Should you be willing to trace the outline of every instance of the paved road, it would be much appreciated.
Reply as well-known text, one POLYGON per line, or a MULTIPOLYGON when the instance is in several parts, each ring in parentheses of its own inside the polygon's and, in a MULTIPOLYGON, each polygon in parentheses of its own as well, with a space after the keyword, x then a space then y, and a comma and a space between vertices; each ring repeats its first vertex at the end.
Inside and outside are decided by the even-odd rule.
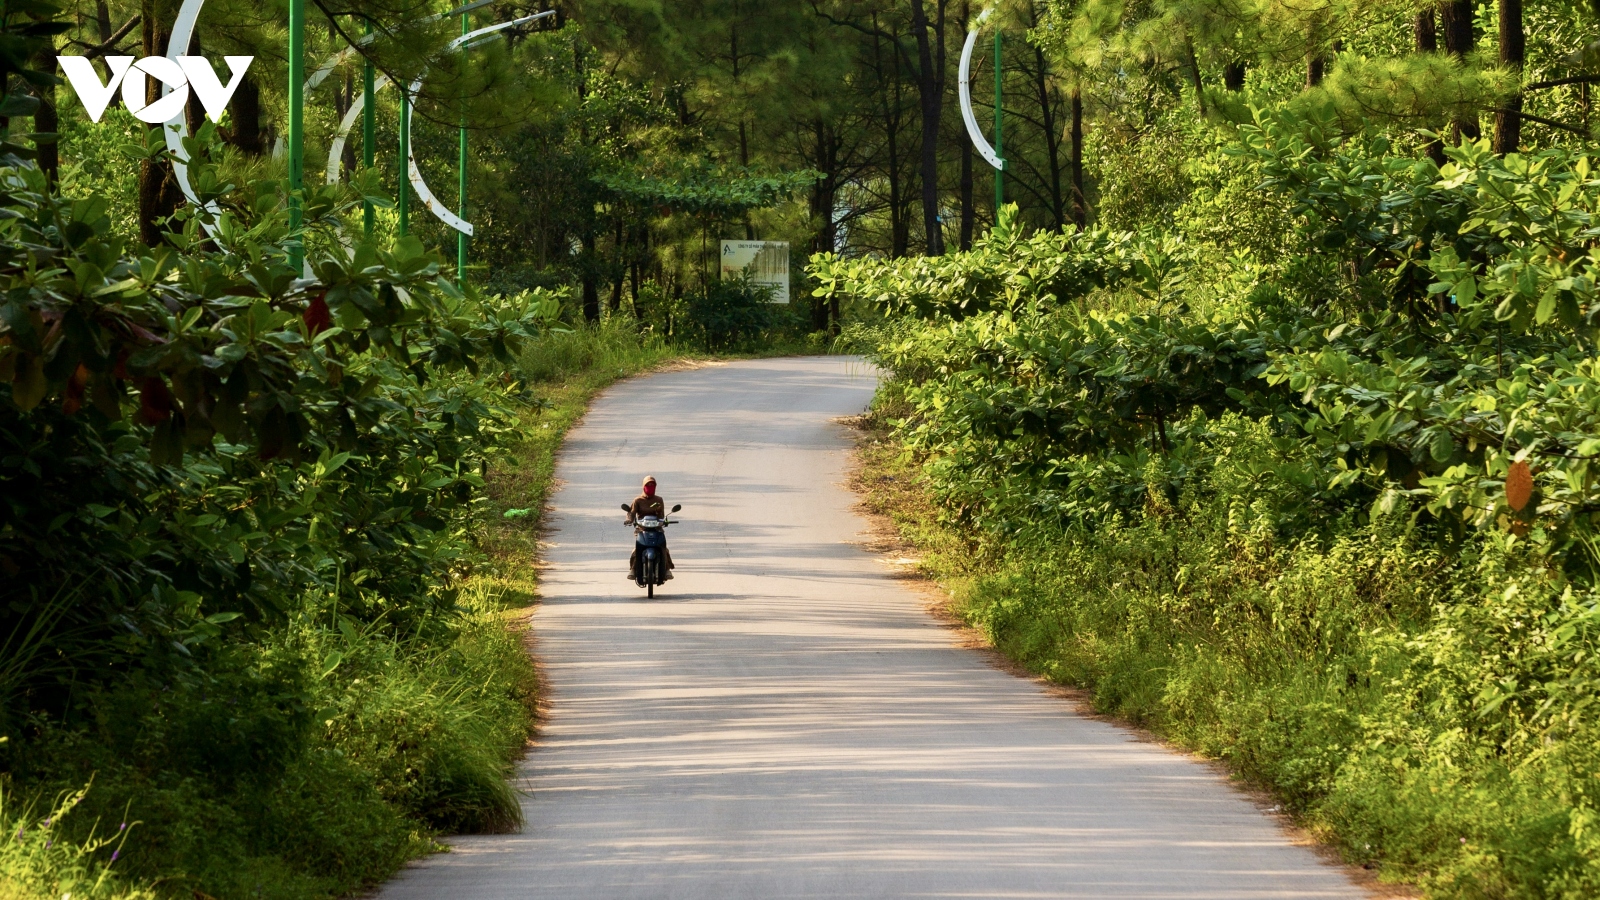
POLYGON ((864 365, 840 357, 744 362, 635 379, 607 392, 570 437, 561 460, 543 601, 535 620, 550 702, 550 719, 521 772, 527 828, 519 835, 459 838, 454 850, 414 866, 382 891, 383 900, 488 900, 492 898, 1185 898, 1352 898, 1364 896, 1338 869, 1325 866, 1204 766, 1079 715, 1034 684, 995 670, 976 652, 960 649, 881 562, 851 543, 864 527, 843 484, 849 438, 834 418, 863 411, 876 382, 864 365), (682 523, 669 531, 678 577, 652 602, 623 577, 631 539, 617 506, 631 499, 645 473, 657 475, 668 503, 683 503, 682 523))

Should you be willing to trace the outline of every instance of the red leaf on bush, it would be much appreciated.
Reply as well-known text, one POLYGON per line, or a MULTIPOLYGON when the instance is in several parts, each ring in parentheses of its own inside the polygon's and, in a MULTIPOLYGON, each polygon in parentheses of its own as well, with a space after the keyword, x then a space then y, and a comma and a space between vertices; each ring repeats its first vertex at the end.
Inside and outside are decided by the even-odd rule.
POLYGON ((112 372, 114 378, 125 380, 130 379, 126 368, 126 364, 130 354, 128 350, 123 350, 118 356, 112 372))
POLYGON ((310 334, 314 336, 332 325, 331 314, 328 306, 323 296, 318 294, 308 305, 303 314, 303 320, 310 334))
POLYGON ((84 365, 79 364, 69 378, 65 387, 65 395, 62 406, 63 412, 67 415, 73 415, 81 409, 90 373, 84 365))
POLYGON ((158 376, 152 376, 144 379, 141 388, 140 420, 147 424, 157 424, 170 418, 173 404, 171 395, 163 379, 158 376))
POLYGON ((1525 461, 1515 461, 1508 469, 1505 485, 1507 503, 1513 510, 1520 511, 1526 506, 1531 498, 1533 487, 1530 468, 1525 461))

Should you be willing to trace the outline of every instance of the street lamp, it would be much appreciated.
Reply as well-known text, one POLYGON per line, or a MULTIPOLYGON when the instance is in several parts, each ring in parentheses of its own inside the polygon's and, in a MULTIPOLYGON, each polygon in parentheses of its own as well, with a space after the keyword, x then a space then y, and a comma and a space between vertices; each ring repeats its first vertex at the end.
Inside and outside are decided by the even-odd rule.
MULTIPOLYGON (((466 125, 465 103, 460 119, 459 143, 458 217, 464 220, 467 212, 466 208, 468 184, 468 135, 466 125)), ((458 285, 465 289, 468 245, 469 237, 465 231, 457 231, 458 266, 458 285)), ((470 17, 468 13, 461 13, 461 34, 464 38, 470 31, 470 17)), ((463 51, 463 69, 465 56, 463 51)))

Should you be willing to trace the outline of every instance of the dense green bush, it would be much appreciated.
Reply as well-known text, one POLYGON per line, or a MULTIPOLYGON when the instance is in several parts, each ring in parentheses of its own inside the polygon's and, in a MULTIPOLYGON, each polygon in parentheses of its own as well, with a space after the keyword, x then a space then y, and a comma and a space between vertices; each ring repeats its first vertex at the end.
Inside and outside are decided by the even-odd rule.
MULTIPOLYGON (((336 895, 387 875, 444 831, 500 831, 519 824, 519 801, 504 781, 531 728, 532 667, 493 598, 461 594, 482 503, 483 471, 509 421, 502 378, 486 379, 481 367, 510 365, 522 341, 546 327, 558 305, 543 291, 503 298, 461 294, 436 255, 407 239, 388 249, 341 246, 340 229, 358 211, 359 195, 341 189, 307 193, 303 207, 312 278, 298 277, 287 217, 270 182, 236 189, 206 159, 210 125, 193 141, 194 180, 215 211, 173 221, 172 248, 133 250, 114 234, 101 199, 70 200, 49 189, 37 169, 11 156, 0 177, 0 571, 0 761, 9 791, 32 803, 93 783, 60 832, 81 844, 104 821, 140 820, 116 864, 125 877, 169 895, 298 897, 336 895)), ((37 892, 48 878, 77 878, 71 861, 37 861, 43 873, 18 891, 37 892)), ((25 880, 27 853, 5 877, 25 880)), ((91 871, 111 850, 79 860, 91 871)))
MULTIPOLYGON (((1514 549, 1476 542, 1460 557, 1420 544, 1402 515, 1338 531, 1330 539, 1283 540, 1278 511, 1247 494, 1189 495, 1170 507, 1156 498, 1137 524, 1112 520, 1092 530, 1023 529, 1004 545, 1003 561, 964 589, 962 611, 1004 651, 1055 680, 1094 687, 1096 708, 1155 728, 1176 741, 1228 762, 1250 780, 1271 786, 1289 808, 1335 836, 1353 860, 1380 864, 1393 876, 1419 880, 1438 896, 1585 897, 1600 889, 1600 859, 1590 836, 1600 737, 1592 723, 1600 595, 1555 580, 1514 549)), ((1249 468, 1229 461, 1213 474, 1244 481, 1249 468)))
POLYGON ((686 298, 684 332, 708 352, 750 349, 764 343, 769 344, 797 334, 801 325, 792 306, 772 302, 773 290, 745 280, 723 279, 686 298))
POLYGON ((874 300, 899 320, 872 330, 873 357, 893 374, 879 399, 946 524, 981 549, 960 606, 1003 650, 1053 678, 1094 688, 1096 705, 1231 763, 1341 843, 1350 856, 1450 897, 1589 897, 1600 891, 1600 845, 1594 840, 1600 739, 1593 726, 1600 492, 1591 467, 1600 442, 1593 216, 1600 207, 1600 184, 1581 150, 1495 157, 1483 146, 1451 147, 1445 167, 1397 153, 1379 130, 1340 133, 1326 120, 1264 114, 1225 145, 1198 133, 1156 221, 1137 230, 1022 234, 1008 218, 969 253, 911 261, 812 259, 821 293, 874 300), (1252 232, 1243 240, 1209 226, 1239 207, 1252 232), (1271 189, 1254 198, 1240 184, 1271 189))
POLYGON ((1070 520, 1073 466, 1111 464, 1136 473, 1142 452, 1156 453, 1174 467, 1175 487, 1192 459, 1204 465, 1210 450, 1192 451, 1218 413, 1232 411, 1271 422, 1275 434, 1296 439, 1330 513, 1409 504, 1455 529, 1513 530, 1543 544, 1576 577, 1593 578, 1593 542, 1600 501, 1589 464, 1600 444, 1593 351, 1597 329, 1594 279, 1600 251, 1577 252, 1588 210, 1600 203, 1600 185, 1582 154, 1559 150, 1502 159, 1469 144, 1442 173, 1429 161, 1392 157, 1381 136, 1330 137, 1324 124, 1285 116, 1243 131, 1238 161, 1288 197, 1283 226, 1307 232, 1307 254, 1266 262, 1220 253, 1177 234, 1092 231, 1019 236, 1006 221, 969 254, 904 261, 813 259, 820 292, 874 298, 893 310, 925 317, 925 328, 881 347, 882 362, 911 383, 906 394, 918 411, 907 435, 968 477, 943 479, 953 490, 1018 491, 1035 503, 1052 491, 1070 520), (1503 492, 1507 472, 1516 464, 1528 465, 1535 489, 1513 509, 1503 492))

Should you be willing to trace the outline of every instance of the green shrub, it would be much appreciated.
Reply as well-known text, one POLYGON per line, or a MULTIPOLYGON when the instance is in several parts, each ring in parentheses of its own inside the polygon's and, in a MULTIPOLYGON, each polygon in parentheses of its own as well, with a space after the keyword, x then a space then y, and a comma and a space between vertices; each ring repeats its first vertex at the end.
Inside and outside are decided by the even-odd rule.
POLYGON ((1495 156, 1484 143, 1448 148, 1448 165, 1399 154, 1380 128, 1347 133, 1314 117, 1262 114, 1227 148, 1210 132, 1164 134, 1103 192, 1124 233, 1100 228, 1025 235, 1009 214, 970 252, 913 260, 813 258, 821 294, 874 301, 898 322, 852 335, 891 376, 879 400, 945 534, 921 539, 983 548, 963 563, 932 557, 940 572, 961 577, 960 611, 1004 652, 1052 678, 1093 689, 1095 706, 1228 763, 1359 859, 1442 897, 1590 897, 1600 893, 1599 734, 1593 724, 1600 634, 1600 486, 1593 469, 1600 444, 1598 253, 1581 250, 1600 191, 1583 150, 1495 156))
MULTIPOLYGON (((208 161, 214 125, 193 139, 192 177, 203 197, 216 202, 218 235, 205 241, 193 207, 179 214, 169 248, 132 248, 111 226, 103 199, 63 199, 35 168, 0 150, 0 254, 11 261, 0 311, 0 664, 0 764, 19 796, 35 801, 94 782, 57 831, 83 847, 99 822, 139 818, 116 866, 125 878, 164 896, 307 898, 343 894, 387 876, 445 831, 504 830, 520 824, 520 804, 506 780, 531 727, 532 667, 493 594, 462 589, 481 521, 485 467, 510 426, 507 372, 522 341, 544 330, 559 310, 558 296, 538 289, 508 297, 463 295, 416 240, 343 249, 334 233, 359 211, 359 194, 346 188, 311 189, 302 206, 311 279, 302 279, 276 182, 231 187, 208 161)), ((57 860, 27 878, 76 878, 78 870, 57 860)))
POLYGON ((707 286, 705 291, 688 296, 686 306, 687 330, 707 352, 748 349, 763 340, 770 341, 798 328, 792 304, 786 305, 772 302, 772 289, 747 280, 724 279, 707 286))
POLYGON ((1391 877, 1420 880, 1437 897, 1587 897, 1600 886, 1600 847, 1593 839, 1600 740, 1589 713, 1595 696, 1599 597, 1566 588, 1516 550, 1479 542, 1454 559, 1418 542, 1399 517, 1341 531, 1330 541, 1314 538, 1284 543, 1230 515, 1225 499, 1187 500, 1169 515, 1069 532, 1047 524, 1008 537, 998 565, 967 584, 960 611, 1005 653, 1057 681, 1093 688, 1096 709, 1155 729, 1174 741, 1228 762, 1248 779, 1271 788, 1289 808, 1335 837, 1353 859, 1380 864, 1391 877))

